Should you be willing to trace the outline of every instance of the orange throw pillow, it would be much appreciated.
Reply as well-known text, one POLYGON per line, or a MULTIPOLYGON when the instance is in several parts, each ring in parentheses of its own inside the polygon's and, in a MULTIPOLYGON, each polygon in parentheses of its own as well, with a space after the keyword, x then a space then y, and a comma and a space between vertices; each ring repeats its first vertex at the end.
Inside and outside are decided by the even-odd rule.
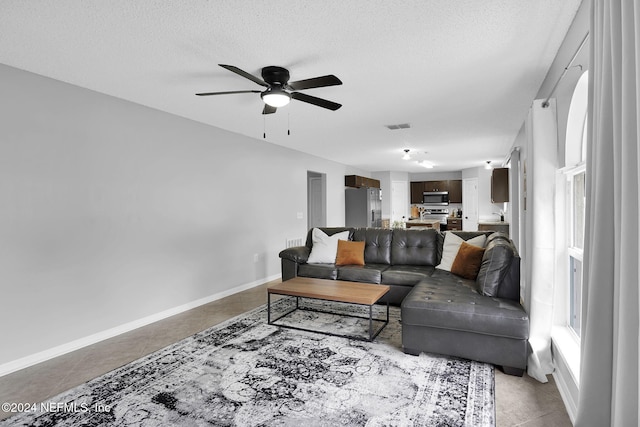
POLYGON ((335 265, 365 265, 364 258, 365 241, 354 241, 338 240, 336 260, 335 265))
POLYGON ((451 273, 455 274, 464 278, 474 280, 476 279, 482 263, 482 260, 485 249, 463 242, 461 245, 451 268, 451 273))

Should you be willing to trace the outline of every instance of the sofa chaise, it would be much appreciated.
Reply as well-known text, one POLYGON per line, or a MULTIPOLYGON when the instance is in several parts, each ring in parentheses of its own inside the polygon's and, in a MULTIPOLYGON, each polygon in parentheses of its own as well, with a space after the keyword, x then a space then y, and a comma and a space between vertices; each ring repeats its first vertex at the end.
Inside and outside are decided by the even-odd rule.
POLYGON ((416 355, 422 352, 438 353, 500 365, 505 373, 522 376, 526 366, 529 349, 529 317, 520 304, 520 258, 512 241, 502 233, 480 232, 441 232, 434 230, 330 227, 317 229, 327 236, 340 235, 345 241, 364 242, 363 265, 339 265, 334 262, 313 263, 308 261, 314 246, 314 230, 309 230, 305 246, 289 248, 280 252, 283 282, 297 276, 390 285, 390 291, 381 302, 401 306, 403 352, 416 355), (474 255, 467 258, 460 255, 464 249, 474 255), (482 250, 477 248, 477 241, 481 241, 482 250))

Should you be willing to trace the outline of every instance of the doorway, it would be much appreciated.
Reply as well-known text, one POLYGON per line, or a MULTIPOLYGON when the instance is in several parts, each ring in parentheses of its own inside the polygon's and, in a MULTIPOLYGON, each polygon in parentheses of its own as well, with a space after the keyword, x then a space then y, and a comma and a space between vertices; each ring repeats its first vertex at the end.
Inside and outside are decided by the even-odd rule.
POLYGON ((326 174, 311 171, 307 171, 307 201, 308 223, 308 230, 317 227, 326 227, 327 220, 326 207, 326 174))
POLYGON ((462 197, 463 205, 463 231, 477 231, 479 218, 478 207, 478 178, 468 178, 463 180, 463 193, 462 197))
POLYGON ((391 190, 391 225, 396 221, 402 221, 408 218, 409 192, 408 183, 405 181, 392 181, 391 190))

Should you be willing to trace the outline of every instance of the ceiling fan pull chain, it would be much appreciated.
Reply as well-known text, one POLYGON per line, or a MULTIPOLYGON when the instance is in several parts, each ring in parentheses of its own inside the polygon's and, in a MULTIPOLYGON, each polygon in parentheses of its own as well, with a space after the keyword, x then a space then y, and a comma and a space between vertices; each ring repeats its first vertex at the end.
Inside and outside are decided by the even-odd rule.
POLYGON ((288 117, 288 127, 287 134, 290 135, 290 114, 289 112, 287 113, 288 117))
POLYGON ((264 114, 263 117, 263 139, 266 139, 266 118, 264 114))

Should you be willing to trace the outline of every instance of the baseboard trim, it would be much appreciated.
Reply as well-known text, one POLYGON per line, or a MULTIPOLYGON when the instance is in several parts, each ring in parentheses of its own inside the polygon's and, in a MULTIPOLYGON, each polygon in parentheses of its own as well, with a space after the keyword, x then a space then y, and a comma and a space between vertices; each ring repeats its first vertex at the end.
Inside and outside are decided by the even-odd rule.
POLYGON ((278 274, 234 287, 182 305, 165 310, 161 312, 114 327, 55 347, 18 359, 0 365, 0 377, 54 358, 133 330, 181 313, 197 307, 263 284, 281 278, 280 274, 278 274))
MULTIPOLYGON (((567 412, 572 423, 574 425, 577 413, 577 402, 579 390, 578 379, 576 375, 579 370, 579 355, 575 354, 578 349, 566 345, 567 339, 565 328, 554 328, 552 334, 552 347, 553 361, 555 369, 552 375, 565 406, 567 412), (564 338, 565 345, 562 344, 564 338), (568 354, 562 350, 568 351, 568 354)), ((569 344, 577 344, 572 342, 569 339, 569 344)))
POLYGON ((570 419, 571 423, 575 425, 575 421, 577 413, 577 405, 574 401, 570 392, 569 393, 569 388, 565 381, 565 378, 556 371, 551 374, 552 375, 562 399, 565 405, 565 408, 570 419))

